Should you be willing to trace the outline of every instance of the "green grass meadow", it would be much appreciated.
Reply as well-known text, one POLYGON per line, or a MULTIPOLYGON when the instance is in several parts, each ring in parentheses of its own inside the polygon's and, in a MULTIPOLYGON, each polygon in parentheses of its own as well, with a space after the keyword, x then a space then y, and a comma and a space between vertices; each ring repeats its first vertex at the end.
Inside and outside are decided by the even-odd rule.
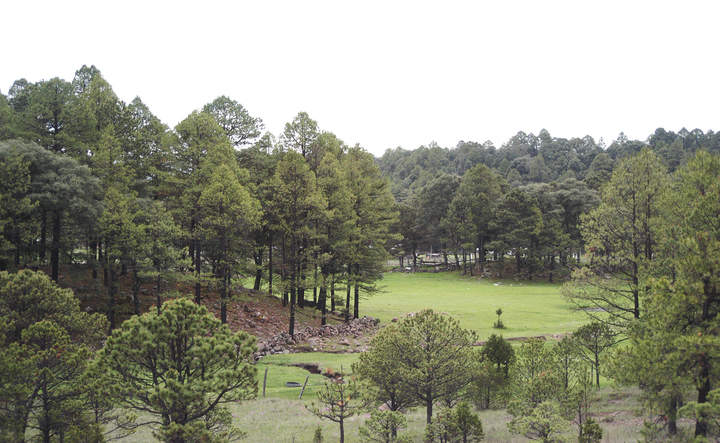
MULTIPOLYGON (((492 333, 499 333, 506 337, 528 336, 569 332, 583 324, 587 319, 583 314, 572 309, 560 293, 560 285, 537 282, 493 281, 462 276, 457 273, 386 273, 381 283, 383 291, 361 301, 361 315, 368 315, 381 319, 381 324, 387 324, 394 318, 401 318, 406 314, 428 308, 447 313, 459 320, 463 327, 477 331, 482 341, 492 333), (492 329, 496 308, 503 308, 502 319, 506 326, 503 330, 492 329)), ((327 368, 348 373, 358 354, 310 353, 278 354, 264 357, 258 364, 259 396, 262 396, 262 384, 265 368, 269 368, 265 397, 290 400, 299 398, 300 388, 286 387, 285 383, 289 381, 303 383, 309 374, 308 384, 303 395, 304 399, 312 399, 326 378, 291 365, 301 363, 316 363, 324 372, 327 368)))
POLYGON ((351 364, 357 360, 359 354, 339 354, 315 352, 308 353, 278 354, 263 357, 257 365, 258 373, 258 396, 262 398, 262 388, 265 369, 268 369, 266 389, 266 398, 278 398, 291 400, 298 399, 301 389, 297 387, 287 387, 285 382, 292 382, 305 383, 305 378, 309 376, 307 385, 303 395, 303 400, 314 399, 318 389, 328 379, 324 376, 319 374, 310 374, 307 370, 291 365, 297 363, 316 363, 324 373, 328 368, 336 372, 351 373, 351 364))
POLYGON ((499 333, 506 337, 530 336, 570 332, 586 322, 587 318, 584 314, 573 309, 560 293, 560 285, 543 282, 519 282, 511 280, 491 280, 463 276, 456 273, 386 273, 379 285, 383 291, 360 301, 361 315, 368 315, 379 318, 383 323, 426 308, 449 314, 458 320, 463 327, 477 331, 482 341, 492 333, 499 333), (492 325, 496 320, 495 311, 499 308, 503 309, 502 320, 506 327, 502 330, 493 329, 492 325))
MULTIPOLYGON (((499 333, 506 337, 545 335, 570 332, 588 321, 584 314, 573 309, 560 293, 560 285, 541 282, 498 281, 461 276, 457 273, 386 273, 380 284, 382 291, 360 301, 361 315, 368 315, 381 319, 381 325, 407 314, 428 308, 451 315, 464 327, 476 331, 482 341, 492 333, 499 333), (496 308, 503 308, 502 319, 507 328, 502 330, 492 329, 496 308)), ((232 405, 233 423, 247 433, 246 442, 311 442, 316 427, 320 426, 326 441, 338 441, 338 424, 316 418, 306 408, 316 397, 317 391, 328 378, 292 365, 300 363, 316 363, 324 373, 328 368, 348 374, 359 354, 346 354, 310 352, 266 356, 257 363, 258 399, 232 405), (286 381, 303 383, 307 376, 308 382, 302 400, 298 400, 301 388, 285 386, 286 381), (263 379, 266 367, 268 371, 265 399, 262 395, 263 379)), ((519 442, 528 440, 508 432, 506 423, 510 419, 505 410, 478 411, 483 424, 488 442, 519 442)), ((622 423, 603 423, 606 441, 635 441, 642 421, 635 418, 632 426, 627 426, 627 420, 622 423)), ((619 400, 607 386, 603 391, 600 412, 614 417, 615 411, 636 406, 623 397, 619 400)), ((407 412, 408 432, 417 443, 423 440, 425 413, 421 407, 407 412)), ((359 442, 358 428, 368 417, 368 413, 349 419, 346 423, 346 442, 359 442)), ((151 430, 142 428, 138 433, 122 441, 152 441, 151 430)), ((566 438, 572 439, 575 431, 569 430, 566 438)))

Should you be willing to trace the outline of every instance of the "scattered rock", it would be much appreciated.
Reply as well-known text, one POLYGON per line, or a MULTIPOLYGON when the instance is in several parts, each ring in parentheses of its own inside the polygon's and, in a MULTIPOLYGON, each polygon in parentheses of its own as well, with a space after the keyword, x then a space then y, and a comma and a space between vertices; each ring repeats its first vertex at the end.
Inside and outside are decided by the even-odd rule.
POLYGON ((260 340, 258 344, 258 350, 255 354, 256 360, 265 355, 281 353, 288 353, 292 350, 296 352, 310 349, 315 350, 321 349, 327 340, 337 337, 343 337, 338 343, 344 346, 352 346, 349 337, 359 339, 368 332, 376 329, 380 320, 367 316, 347 322, 334 325, 326 325, 319 327, 308 327, 300 328, 295 334, 295 338, 291 337, 288 333, 282 332, 265 340, 260 340), (306 346, 297 346, 302 343, 306 343, 306 346))

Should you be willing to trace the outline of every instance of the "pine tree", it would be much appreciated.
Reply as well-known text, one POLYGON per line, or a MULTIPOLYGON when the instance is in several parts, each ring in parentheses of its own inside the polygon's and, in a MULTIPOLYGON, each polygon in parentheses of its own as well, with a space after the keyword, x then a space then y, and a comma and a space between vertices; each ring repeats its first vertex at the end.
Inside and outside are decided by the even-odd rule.
POLYGON ((84 397, 87 392, 82 376, 94 349, 101 345, 107 325, 102 315, 85 313, 70 290, 60 288, 43 273, 23 270, 13 274, 0 271, 0 381, 0 436, 11 441, 24 441, 27 428, 36 430, 45 442, 55 437, 61 438, 74 427, 86 425, 84 397))
POLYGON ((157 430, 156 435, 164 441, 181 442, 198 441, 209 437, 214 433, 220 436, 238 432, 230 424, 231 415, 225 412, 223 404, 256 397, 257 391, 256 369, 252 361, 252 354, 256 350, 255 338, 244 332, 233 333, 203 307, 181 298, 166 303, 159 314, 153 311, 129 319, 111 334, 95 362, 106 384, 112 387, 113 399, 117 406, 150 414, 157 430))
POLYGON ((231 278, 245 266, 251 254, 250 247, 251 239, 249 234, 259 225, 262 211, 258 202, 239 181, 236 173, 225 164, 216 164, 208 163, 208 167, 212 168, 208 182, 197 201, 200 214, 198 227, 208 260, 212 263, 220 289, 221 317, 222 324, 227 322, 227 305, 231 278))
POLYGON ((600 206, 581 218, 582 222, 581 230, 591 259, 590 263, 574 272, 572 282, 564 287, 564 294, 594 320, 604 322, 611 326, 625 328, 631 320, 641 318, 643 312, 641 304, 645 288, 641 283, 658 253, 658 217, 662 199, 669 186, 668 175, 660 159, 648 149, 644 149, 638 155, 625 159, 616 167, 609 183, 604 187, 600 206))

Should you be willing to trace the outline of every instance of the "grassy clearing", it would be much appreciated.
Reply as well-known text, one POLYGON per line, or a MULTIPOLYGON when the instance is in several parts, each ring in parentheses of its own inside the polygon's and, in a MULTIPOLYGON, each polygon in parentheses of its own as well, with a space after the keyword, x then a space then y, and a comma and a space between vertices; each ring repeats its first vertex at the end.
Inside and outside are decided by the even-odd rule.
POLYGON ((309 376, 307 386, 303 396, 303 400, 314 399, 319 388, 328 380, 325 376, 318 374, 311 374, 306 370, 292 365, 298 363, 316 363, 323 372, 330 369, 336 372, 350 373, 352 363, 357 360, 358 354, 337 354, 313 352, 312 353, 278 354, 264 357, 258 364, 258 378, 259 396, 262 397, 262 385, 265 368, 268 368, 268 375, 266 391, 266 397, 286 399, 297 399, 302 388, 286 387, 286 382, 293 382, 304 383, 306 377, 309 376))
MULTIPOLYGON (((384 292, 362 301, 360 313, 378 317, 385 323, 396 317, 425 308, 430 308, 450 314, 459 320, 463 326, 478 331, 482 339, 497 331, 490 326, 496 320, 495 311, 499 306, 504 312, 502 319, 508 328, 500 331, 506 337, 539 335, 569 332, 588 321, 584 314, 573 310, 560 294, 558 284, 488 280, 463 277, 455 273, 420 273, 414 274, 388 273, 383 281, 384 292)), ((259 399, 232 405, 233 423, 248 434, 244 441, 261 443, 266 442, 310 442, 317 426, 321 427, 325 441, 338 441, 338 425, 315 417, 304 407, 316 398, 317 389, 328 379, 291 365, 299 363, 316 363, 323 372, 328 368, 348 373, 358 354, 341 354, 317 352, 268 355, 258 363, 259 399), (308 384, 302 400, 297 400, 301 388, 287 388, 284 383, 291 381, 302 383, 309 374, 308 384), (266 394, 268 398, 262 398, 262 381, 265 368, 269 368, 266 394)), ((593 414, 600 423, 604 433, 604 441, 637 441, 643 418, 635 415, 637 408, 637 392, 632 390, 617 392, 606 385, 600 392, 600 398, 593 408, 593 414)), ((511 417, 503 410, 479 411, 488 442, 524 442, 529 440, 509 433, 506 426, 511 417)), ((425 426, 425 409, 417 408, 407 413, 408 425, 406 432, 417 442, 421 442, 425 426)), ((364 414, 350 419, 346 422, 346 441, 352 442, 359 441, 358 429, 369 415, 364 414)), ((153 441, 152 434, 148 428, 123 441, 153 441)), ((573 426, 566 435, 567 440, 574 440, 576 430, 573 426)))
MULTIPOLYGON (((318 418, 310 413, 305 407, 310 402, 279 398, 266 398, 236 404, 231 406, 234 424, 247 433, 245 441, 256 443, 272 443, 311 442, 316 427, 320 425, 325 441, 330 442, 339 441, 338 425, 318 418)), ((642 427, 643 416, 635 415, 637 392, 631 390, 620 393, 606 386, 599 393, 599 398, 592 409, 592 414, 599 423, 603 430, 605 442, 615 442, 636 441, 641 437, 639 432, 642 427)), ((528 442, 524 437, 509 433, 507 423, 511 418, 503 409, 478 411, 485 433, 485 442, 497 443, 504 442, 528 442)), ((425 414, 423 408, 415 408, 407 413, 408 427, 404 432, 411 436, 414 442, 421 442, 425 427, 425 414)), ((358 429, 370 415, 366 413, 349 419, 345 424, 346 442, 360 442, 358 429)), ((121 441, 153 441, 151 430, 146 428, 139 430, 136 434, 121 441)), ((577 429, 573 424, 564 436, 567 441, 575 441, 577 429)), ((690 431, 688 423, 681 423, 681 428, 686 432, 690 431)))
MULTIPOLYGON (((456 273, 387 273, 382 283, 384 291, 361 302, 361 313, 380 318, 385 324, 393 318, 426 308, 448 313, 458 319, 464 327, 476 330, 483 340, 492 333, 500 333, 506 337, 526 336, 570 332, 587 321, 583 313, 573 310, 561 295, 558 284, 490 280, 464 277, 456 273), (492 324, 496 319, 495 311, 499 306, 504 311, 502 318, 507 327, 502 330, 493 329, 492 324)), ((289 366, 296 363, 317 363, 321 369, 329 368, 349 373, 351 364, 357 359, 357 354, 311 353, 281 354, 264 357, 258 364, 258 374, 260 389, 265 368, 269 368, 266 396, 270 398, 294 399, 298 397, 300 389, 285 387, 287 381, 303 382, 309 373, 301 368, 289 366)), ((322 375, 310 374, 304 398, 313 397, 318 388, 326 379, 322 375)))
POLYGON ((560 285, 541 282, 518 282, 511 280, 491 280, 467 277, 454 273, 440 273, 386 273, 381 283, 383 292, 361 301, 361 314, 377 317, 383 322, 426 308, 450 314, 458 320, 463 327, 475 330, 483 340, 493 333, 500 333, 506 337, 530 336, 570 332, 588 321, 584 314, 573 309, 560 293, 560 285), (501 307, 503 311, 502 320, 506 327, 502 330, 493 329, 492 325, 496 319, 495 310, 501 307))

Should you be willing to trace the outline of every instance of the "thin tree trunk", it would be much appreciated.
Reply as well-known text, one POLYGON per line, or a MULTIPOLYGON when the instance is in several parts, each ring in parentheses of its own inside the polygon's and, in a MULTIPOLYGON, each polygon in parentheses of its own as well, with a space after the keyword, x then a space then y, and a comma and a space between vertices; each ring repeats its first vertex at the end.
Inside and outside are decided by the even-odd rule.
POLYGON ((318 272, 316 264, 314 267, 314 273, 313 292, 313 301, 317 307, 318 300, 317 295, 317 282, 318 272))
POLYGON ((273 239, 272 232, 270 232, 269 235, 268 263, 268 291, 270 296, 274 295, 273 294, 273 239))
MULTIPOLYGON (((702 404, 707 402, 709 392, 711 391, 709 364, 706 357, 702 356, 700 360, 701 360, 699 365, 701 369, 700 374, 701 385, 697 389, 698 394, 697 399, 697 404, 702 404)), ((707 436, 708 428, 708 417, 701 412, 696 419, 695 436, 707 436)))
POLYGON ((103 264, 103 284, 106 288, 108 285, 108 280, 107 267, 105 264, 105 258, 107 246, 106 242, 103 242, 103 239, 100 239, 99 244, 99 248, 98 252, 99 262, 103 264))
POLYGON ((599 378, 600 377, 599 372, 599 364, 600 366, 599 358, 599 354, 596 354, 595 356, 595 360, 596 384, 598 388, 600 387, 600 383, 599 378))
POLYGON ((112 263, 107 259, 108 290, 108 294, 109 298, 108 303, 108 312, 107 314, 110 325, 110 329, 111 331, 115 329, 115 322, 116 286, 116 281, 114 267, 112 263))
POLYGON ((282 302, 283 306, 288 306, 288 296, 287 273, 287 268, 286 245, 286 240, 283 234, 282 243, 282 258, 281 275, 281 279, 283 291, 283 297, 282 302))
POLYGON ((138 274, 137 265, 135 263, 133 270, 133 293, 132 293, 134 308, 134 314, 139 316, 140 312, 140 308, 139 291, 141 284, 141 280, 138 274))
POLYGON ((159 316, 161 312, 162 299, 161 301, 161 275, 159 271, 159 269, 156 278, 156 296, 157 312, 159 316))
POLYGON ((336 307, 335 304, 335 274, 331 274, 330 294, 331 312, 335 312, 336 307))
POLYGON ((345 323, 349 322, 350 318, 350 309, 351 289, 352 285, 351 274, 351 265, 347 265, 347 273, 348 273, 347 277, 346 292, 345 315, 345 323))
MULTIPOLYGON (((290 307, 289 330, 289 334, 294 338, 295 315, 296 290, 294 283, 290 286, 290 307)), ((294 276, 293 279, 294 282, 294 276)))
POLYGON ((253 289, 258 292, 260 289, 263 271, 262 268, 262 260, 264 252, 263 248, 259 248, 256 252, 255 258, 256 272, 254 284, 253 289))
MULTIPOLYGON (((289 334, 294 338, 295 322, 295 309, 297 294, 297 281, 298 283, 297 267, 294 262, 292 265, 292 270, 290 288, 290 305, 289 334)), ((291 255, 295 261, 297 259, 298 254, 297 251, 297 244, 295 239, 293 237, 291 244, 291 255)))
POLYGON ((227 322, 227 308, 228 288, 228 284, 229 276, 227 271, 224 271, 222 278, 221 295, 221 323, 226 324, 227 322))
POLYGON ((432 397, 430 392, 426 392, 426 422, 427 424, 431 424, 432 420, 433 410, 433 406, 432 397))
POLYGON ((297 275, 298 282, 297 289, 297 302, 299 307, 303 309, 305 299, 304 295, 305 279, 304 264, 302 259, 298 260, 297 275))
POLYGON ((47 232, 47 212, 43 209, 41 212, 41 231, 39 249, 39 263, 41 266, 44 264, 46 256, 47 232))
POLYGON ((195 239, 195 253, 194 264, 196 277, 195 288, 195 303, 200 305, 201 301, 201 290, 200 277, 201 269, 200 271, 201 263, 201 258, 200 249, 197 244, 197 242, 195 239))
POLYGON ((98 251, 98 242, 95 238, 92 241, 92 276, 93 280, 97 280, 97 273, 98 251))
POLYGON ((357 278, 360 274, 359 264, 356 264, 356 276, 354 288, 354 299, 353 318, 359 318, 359 279, 357 278))
POLYGON ((321 325, 326 325, 327 321, 327 311, 326 307, 327 289, 326 284, 327 278, 327 274, 323 273, 322 278, 319 295, 319 299, 318 301, 320 305, 321 315, 321 325))
POLYGON ((344 424, 342 419, 341 418, 339 422, 340 432, 340 443, 344 443, 344 424))
POLYGON ((673 435, 677 435, 677 421, 678 399, 678 395, 673 393, 670 398, 668 412, 668 434, 673 435))
POLYGON ((43 443, 50 443, 51 441, 50 435, 52 419, 50 417, 50 406, 48 403, 47 394, 43 386, 43 393, 41 397, 42 399, 44 420, 43 418, 40 428, 41 426, 41 431, 43 438, 43 443))
POLYGON ((51 250, 51 279, 58 283, 59 273, 59 252, 60 246, 61 224, 61 210, 59 209, 54 211, 53 216, 53 236, 51 250))

